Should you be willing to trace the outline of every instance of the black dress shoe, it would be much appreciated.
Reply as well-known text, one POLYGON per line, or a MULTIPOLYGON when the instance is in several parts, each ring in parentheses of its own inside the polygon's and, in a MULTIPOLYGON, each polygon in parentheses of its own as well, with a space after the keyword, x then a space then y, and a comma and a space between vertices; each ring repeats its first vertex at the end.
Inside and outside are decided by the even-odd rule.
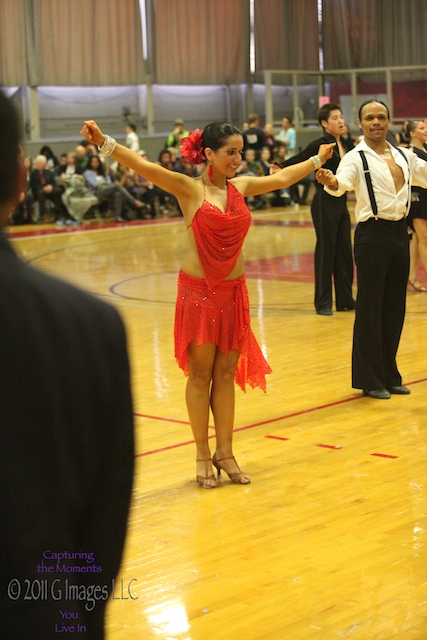
POLYGON ((403 386, 392 386, 388 389, 391 394, 406 395, 410 394, 412 392, 407 387, 403 386))
POLYGON ((327 308, 325 309, 320 309, 316 310, 317 314, 319 315, 328 316, 332 316, 333 314, 333 313, 332 309, 327 309, 327 308))
POLYGON ((355 310, 356 308, 356 303, 357 302, 353 301, 347 305, 343 307, 337 307, 337 311, 339 312, 355 310))
POLYGON ((390 399, 391 395, 389 391, 386 389, 380 389, 378 390, 363 390, 363 395, 366 396, 377 399, 390 399))

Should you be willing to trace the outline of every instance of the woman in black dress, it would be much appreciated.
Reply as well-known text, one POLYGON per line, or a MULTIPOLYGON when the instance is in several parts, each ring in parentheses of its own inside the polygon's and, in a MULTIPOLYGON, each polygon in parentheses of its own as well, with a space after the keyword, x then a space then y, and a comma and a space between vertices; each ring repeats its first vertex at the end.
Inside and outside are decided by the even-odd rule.
MULTIPOLYGON (((411 196, 411 206, 407 222, 412 233, 411 246, 411 264, 408 282, 411 287, 417 291, 426 292, 426 288, 420 284, 416 277, 418 264, 420 258, 427 272, 427 190, 412 183, 411 196)), ((407 126, 406 131, 409 142, 409 148, 421 158, 427 162, 427 152, 424 145, 427 143, 427 128, 423 120, 409 120, 407 126)))

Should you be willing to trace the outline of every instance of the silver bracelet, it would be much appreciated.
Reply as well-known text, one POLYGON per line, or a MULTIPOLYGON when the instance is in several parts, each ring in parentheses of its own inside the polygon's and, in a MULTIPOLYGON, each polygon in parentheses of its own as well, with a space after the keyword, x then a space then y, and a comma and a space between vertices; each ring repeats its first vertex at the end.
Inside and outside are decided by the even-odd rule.
POLYGON ((322 166, 322 162, 319 156, 320 155, 314 155, 309 158, 312 162, 314 166, 315 170, 317 170, 321 168, 322 166))
POLYGON ((105 135, 104 141, 101 147, 98 146, 99 151, 106 155, 111 155, 114 151, 117 143, 115 139, 107 135, 105 135))

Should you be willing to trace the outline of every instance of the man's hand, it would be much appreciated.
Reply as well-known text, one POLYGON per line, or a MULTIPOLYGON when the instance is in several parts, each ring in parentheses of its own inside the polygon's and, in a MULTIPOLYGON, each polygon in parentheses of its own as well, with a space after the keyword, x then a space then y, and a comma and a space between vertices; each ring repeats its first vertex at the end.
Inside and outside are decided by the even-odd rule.
POLYGON ((320 184, 325 185, 333 190, 338 190, 338 182, 335 176, 331 170, 322 168, 316 172, 316 179, 320 184))

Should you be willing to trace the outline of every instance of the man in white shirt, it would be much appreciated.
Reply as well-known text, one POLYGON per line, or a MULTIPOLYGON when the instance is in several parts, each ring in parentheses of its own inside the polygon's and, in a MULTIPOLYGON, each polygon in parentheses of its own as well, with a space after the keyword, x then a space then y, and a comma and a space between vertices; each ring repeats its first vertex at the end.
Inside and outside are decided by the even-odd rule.
POLYGON ((357 200, 355 211, 357 225, 355 233, 354 250, 357 268, 358 290, 353 340, 352 373, 352 387, 363 390, 364 395, 379 399, 389 399, 391 393, 408 395, 411 391, 402 385, 402 379, 396 364, 396 356, 404 321, 406 302, 406 292, 409 267, 409 241, 406 220, 410 204, 410 192, 412 180, 427 189, 427 164, 408 150, 395 148, 386 141, 390 120, 388 107, 380 101, 370 99, 360 106, 358 123, 365 138, 342 158, 335 175, 327 169, 320 169, 316 175, 317 180, 324 185, 327 192, 338 197, 347 191, 355 190, 357 200))
POLYGON ((292 157, 296 154, 296 133, 291 120, 289 117, 285 116, 282 120, 282 128, 275 137, 276 141, 282 143, 280 144, 285 144, 287 152, 286 155, 286 160, 292 157))
POLYGON ((140 150, 139 138, 137 134, 135 125, 131 123, 127 123, 125 127, 126 139, 125 143, 128 148, 136 152, 140 150))

